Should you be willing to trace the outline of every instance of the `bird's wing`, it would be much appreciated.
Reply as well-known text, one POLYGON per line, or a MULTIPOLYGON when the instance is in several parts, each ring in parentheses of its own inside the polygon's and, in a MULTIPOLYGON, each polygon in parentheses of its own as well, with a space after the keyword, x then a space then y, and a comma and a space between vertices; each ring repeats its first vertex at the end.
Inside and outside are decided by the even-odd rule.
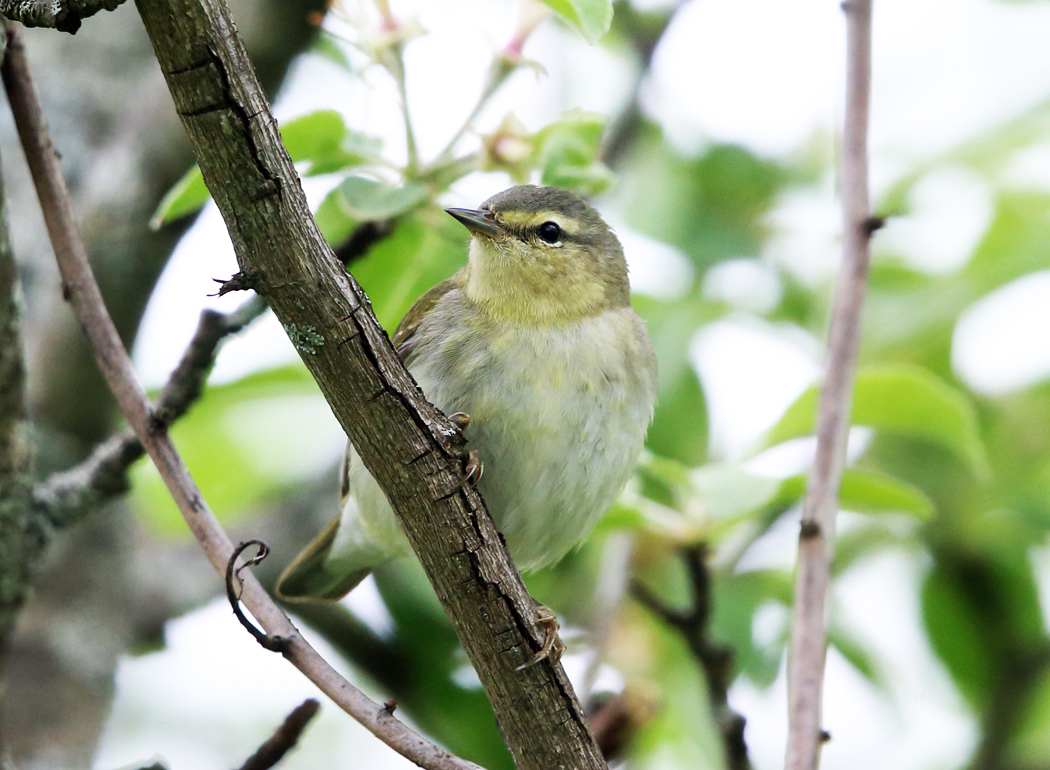
MULTIPOLYGON (((414 334, 428 311, 432 309, 443 296, 455 286, 455 279, 450 279, 436 285, 417 299, 410 308, 399 324, 392 339, 392 343, 402 362, 407 363, 414 349, 413 340, 414 334)), ((352 444, 348 441, 340 471, 340 504, 345 507, 350 490, 349 468, 352 449, 352 444)))
MULTIPOLYGON (((366 547, 362 549, 357 567, 346 571, 340 568, 326 569, 337 531, 342 523, 340 517, 336 517, 329 524, 283 572, 276 585, 276 593, 285 601, 334 600, 340 598, 360 582, 374 566, 391 557, 366 547)), ((428 312, 433 309, 440 299, 456 286, 455 279, 450 279, 435 286, 419 298, 411 307, 399 325, 392 339, 393 344, 403 362, 408 363, 414 350, 414 335, 428 312)), ((350 493, 349 467, 352 445, 348 443, 340 475, 341 506, 346 507, 350 493)))
POLYGON ((443 297, 457 285, 455 278, 451 278, 438 284, 418 298, 406 314, 398 326, 392 339, 393 346, 404 363, 408 363, 415 349, 415 334, 428 312, 432 310, 443 297))

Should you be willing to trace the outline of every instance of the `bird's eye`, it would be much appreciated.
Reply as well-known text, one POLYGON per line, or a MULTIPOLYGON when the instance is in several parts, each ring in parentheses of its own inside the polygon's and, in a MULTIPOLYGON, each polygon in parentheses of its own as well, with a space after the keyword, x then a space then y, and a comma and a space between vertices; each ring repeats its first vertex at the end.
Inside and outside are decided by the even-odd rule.
POLYGON ((541 239, 550 244, 557 242, 560 238, 562 233, 561 228, 554 222, 548 221, 539 226, 538 233, 541 239))

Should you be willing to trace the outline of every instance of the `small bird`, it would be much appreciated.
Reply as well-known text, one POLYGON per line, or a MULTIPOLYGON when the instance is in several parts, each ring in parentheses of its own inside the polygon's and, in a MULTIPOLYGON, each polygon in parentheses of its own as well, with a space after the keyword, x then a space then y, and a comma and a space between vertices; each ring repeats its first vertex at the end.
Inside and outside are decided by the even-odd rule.
MULTIPOLYGON (((586 536, 622 490, 635 467, 654 408, 657 389, 656 358, 644 323, 630 306, 627 268, 620 242, 598 213, 579 197, 560 188, 517 186, 491 197, 478 210, 446 209, 472 233, 466 267, 419 298, 401 321, 391 342, 429 400, 462 427, 477 462, 468 464, 468 477, 477 484, 518 568, 531 571, 559 560, 586 536)), ((342 479, 343 510, 286 569, 276 585, 283 599, 338 600, 381 564, 412 551, 380 487, 365 468, 352 446, 348 446, 342 479)))

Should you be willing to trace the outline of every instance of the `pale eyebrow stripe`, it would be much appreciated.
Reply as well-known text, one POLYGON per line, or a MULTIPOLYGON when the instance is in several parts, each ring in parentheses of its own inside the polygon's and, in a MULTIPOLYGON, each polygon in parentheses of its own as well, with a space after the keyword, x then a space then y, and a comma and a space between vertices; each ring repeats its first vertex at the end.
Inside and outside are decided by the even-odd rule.
POLYGON ((543 222, 554 221, 561 229, 565 240, 579 240, 580 231, 579 223, 562 212, 557 210, 546 210, 539 212, 506 211, 497 213, 502 222, 511 229, 523 233, 539 227, 543 222))

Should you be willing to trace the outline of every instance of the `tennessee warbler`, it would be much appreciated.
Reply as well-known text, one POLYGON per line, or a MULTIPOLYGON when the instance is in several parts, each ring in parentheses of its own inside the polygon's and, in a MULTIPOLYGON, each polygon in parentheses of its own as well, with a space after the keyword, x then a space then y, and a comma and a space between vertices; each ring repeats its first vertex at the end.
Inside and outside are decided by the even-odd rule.
MULTIPOLYGON (((622 490, 637 461, 653 412, 657 389, 657 368, 651 341, 643 323, 630 306, 626 261, 618 239, 594 209, 571 192, 549 187, 519 186, 493 196, 477 210, 447 209, 472 233, 466 267, 419 298, 399 325, 392 343, 427 397, 441 410, 469 414, 465 436, 484 464, 479 489, 518 566, 528 571, 557 561, 585 537, 622 490)), ((287 599, 339 599, 382 563, 412 551, 380 487, 364 467, 352 446, 348 446, 342 486, 343 510, 288 567, 277 582, 277 593, 287 599)))

